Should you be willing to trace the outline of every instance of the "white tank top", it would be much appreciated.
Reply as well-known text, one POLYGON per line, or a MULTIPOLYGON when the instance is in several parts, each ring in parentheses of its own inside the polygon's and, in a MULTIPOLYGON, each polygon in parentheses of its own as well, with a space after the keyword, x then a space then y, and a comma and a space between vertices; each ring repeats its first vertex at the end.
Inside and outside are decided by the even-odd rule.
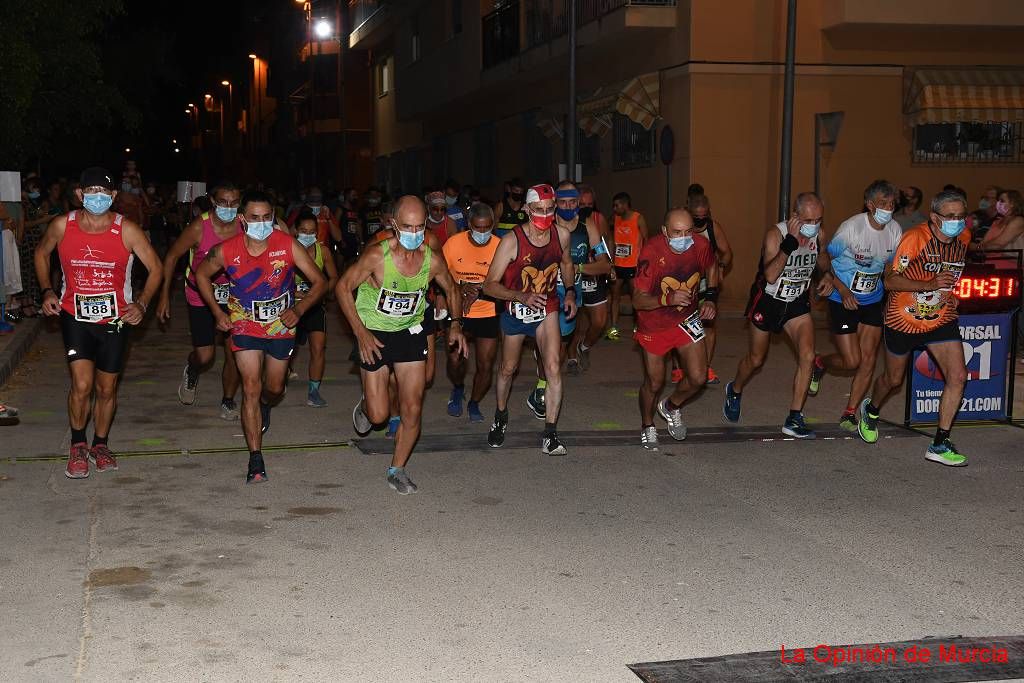
MULTIPOLYGON (((790 254, 780 277, 773 283, 766 282, 764 289, 765 293, 780 301, 793 302, 808 291, 818 258, 818 246, 819 238, 815 237, 806 244, 800 246, 790 254)), ((788 232, 786 223, 781 222, 776 225, 784 240, 788 232)))

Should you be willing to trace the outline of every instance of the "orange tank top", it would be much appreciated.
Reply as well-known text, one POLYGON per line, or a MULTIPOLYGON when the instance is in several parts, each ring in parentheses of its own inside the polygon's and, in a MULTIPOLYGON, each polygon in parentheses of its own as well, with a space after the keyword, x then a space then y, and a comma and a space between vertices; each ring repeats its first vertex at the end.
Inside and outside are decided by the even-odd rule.
POLYGON ((614 216, 614 238, 615 242, 614 265, 627 268, 636 267, 638 260, 640 242, 639 213, 634 210, 629 218, 623 218, 617 215, 614 216))

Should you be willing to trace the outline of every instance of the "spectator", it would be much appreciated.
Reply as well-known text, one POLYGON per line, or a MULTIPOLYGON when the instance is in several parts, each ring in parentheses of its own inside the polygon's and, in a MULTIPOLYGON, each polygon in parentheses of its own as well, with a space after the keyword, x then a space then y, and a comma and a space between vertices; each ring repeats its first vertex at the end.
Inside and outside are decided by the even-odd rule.
POLYGON ((0 426, 12 426, 17 425, 19 421, 18 416, 18 410, 12 406, 0 403, 0 426))
MULTIPOLYGON (((52 219, 63 214, 63 204, 58 196, 57 201, 50 202, 49 192, 47 198, 42 198, 40 192, 41 183, 38 178, 32 177, 27 180, 22 204, 24 217, 22 238, 19 243, 21 264, 30 264, 34 263, 34 252, 52 219)), ((21 295, 17 299, 22 317, 38 317, 41 304, 41 292, 32 267, 26 267, 23 274, 21 295)))
POLYGON ((972 238, 976 240, 983 238, 985 233, 999 217, 995 207, 1003 190, 996 186, 987 186, 981 196, 977 210, 972 213, 968 220, 967 229, 972 231, 972 238))
POLYGON ((11 323, 19 322, 22 317, 18 309, 19 305, 15 303, 15 295, 22 291, 20 259, 15 232, 17 225, 13 219, 8 215, 5 206, 0 203, 0 253, 2 257, 0 263, 0 309, 4 312, 0 321, 0 334, 8 334, 14 331, 11 323))
POLYGON ((1004 190, 999 194, 995 205, 997 217, 986 232, 981 242, 981 248, 989 250, 1024 250, 1024 199, 1019 191, 1013 190, 1004 190))
POLYGON ((927 218, 920 210, 923 197, 922 189, 912 186, 906 186, 900 190, 900 197, 899 208, 894 217, 904 231, 922 223, 926 222, 927 218))

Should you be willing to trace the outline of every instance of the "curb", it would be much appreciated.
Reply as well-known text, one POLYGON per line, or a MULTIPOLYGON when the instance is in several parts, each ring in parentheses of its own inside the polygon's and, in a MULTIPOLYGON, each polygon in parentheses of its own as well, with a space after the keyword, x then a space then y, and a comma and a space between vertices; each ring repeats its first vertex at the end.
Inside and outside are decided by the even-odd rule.
POLYGON ((0 351, 0 388, 4 385, 13 373, 18 363, 29 349, 44 327, 44 321, 42 317, 27 319, 16 325, 16 329, 10 341, 4 349, 0 351))

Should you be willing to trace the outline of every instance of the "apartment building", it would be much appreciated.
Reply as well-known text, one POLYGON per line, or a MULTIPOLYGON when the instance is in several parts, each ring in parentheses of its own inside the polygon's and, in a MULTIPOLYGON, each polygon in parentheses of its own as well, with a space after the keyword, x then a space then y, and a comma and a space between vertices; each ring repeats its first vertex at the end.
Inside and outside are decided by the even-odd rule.
MULTIPOLYGON (((711 198, 714 216, 727 228, 737 256, 721 301, 727 310, 741 309, 758 260, 761 236, 777 214, 786 30, 786 0, 577 0, 577 131, 577 161, 606 211, 614 191, 626 190, 655 227, 667 206, 681 203, 690 182, 701 182, 711 198), (674 135, 674 156, 668 168, 660 159, 659 142, 668 127, 674 135)), ((965 187, 973 203, 987 184, 1024 188, 1024 4, 1015 0, 900 0, 798 0, 792 193, 818 188, 826 204, 826 231, 860 209, 862 189, 876 177, 922 188, 927 196, 950 182, 965 187)), ((564 154, 565 118, 569 93, 566 0, 351 0, 349 47, 370 51, 375 178, 392 190, 413 191, 449 177, 476 184, 497 199, 505 178, 556 179, 564 154)))

